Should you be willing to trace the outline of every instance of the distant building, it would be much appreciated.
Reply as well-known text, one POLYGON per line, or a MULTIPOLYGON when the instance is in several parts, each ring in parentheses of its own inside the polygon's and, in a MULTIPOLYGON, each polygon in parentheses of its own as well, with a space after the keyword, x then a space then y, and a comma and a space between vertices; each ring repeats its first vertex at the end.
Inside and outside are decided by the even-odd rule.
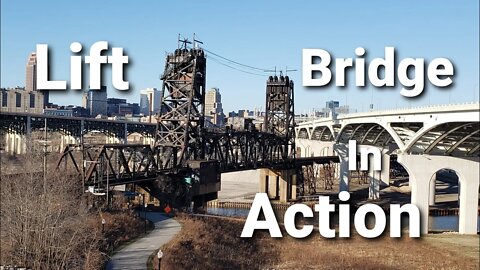
POLYGON ((233 111, 229 112, 227 120, 227 126, 229 126, 236 130, 240 130, 253 129, 262 130, 264 119, 265 113, 260 110, 256 108, 254 111, 243 109, 238 110, 237 112, 233 111))
POLYGON ((88 109, 88 94, 84 92, 82 96, 82 104, 81 106, 87 109, 88 109))
POLYGON ((342 105, 341 107, 339 101, 335 101, 331 100, 333 101, 327 101, 326 104, 325 108, 322 111, 324 117, 328 117, 332 112, 332 115, 344 114, 348 114, 350 110, 348 105, 342 105))
POLYGON ((210 118, 211 123, 219 127, 223 126, 224 124, 224 120, 225 116, 223 112, 222 104, 221 99, 221 95, 218 88, 212 88, 206 92, 205 103, 205 116, 210 118))
POLYGON ((245 117, 245 114, 249 115, 248 114, 248 110, 240 109, 242 110, 238 110, 237 116, 241 117, 245 117))
POLYGON ((106 86, 102 86, 101 89, 95 90, 91 89, 84 93, 82 100, 82 105, 89 110, 90 114, 90 116, 95 117, 99 115, 107 115, 107 91, 106 86))
POLYGON ((36 52, 32 52, 28 58, 26 66, 26 75, 25 86, 26 84, 25 90, 30 91, 36 91, 37 89, 36 81, 37 67, 36 52))
POLYGON ((341 105, 343 106, 339 106, 336 111, 338 115, 339 114, 346 114, 350 113, 350 109, 348 105, 341 105))
POLYGON ((232 111, 228 113, 228 117, 236 117, 249 118, 253 118, 261 117, 265 116, 263 112, 246 110, 245 109, 241 109, 237 111, 239 112, 232 111))
POLYGON ((42 114, 44 106, 44 97, 42 92, 38 91, 28 91, 23 88, 17 87, 15 88, 1 88, 0 91, 1 92, 0 99, 0 107, 2 112, 17 112, 42 114))
POLYGON ((107 101, 107 115, 110 116, 119 116, 132 115, 136 115, 140 114, 140 108, 138 103, 127 103, 126 99, 112 98, 108 98, 107 101))
POLYGON ((161 104, 161 92, 159 91, 155 88, 148 88, 140 91, 140 113, 144 114, 146 116, 150 115, 150 111, 152 115, 160 113, 161 104))
POLYGON ((118 115, 119 109, 120 104, 126 104, 126 99, 112 98, 107 98, 107 115, 110 116, 114 115, 118 115))
POLYGON ((335 117, 340 114, 346 114, 350 113, 350 109, 348 105, 341 105, 340 107, 340 103, 337 101, 330 100, 332 101, 327 101, 325 107, 321 109, 312 109, 302 114, 301 115, 300 113, 296 119, 297 124, 299 122, 306 121, 317 118, 328 117, 332 116, 335 117))
POLYGON ((236 116, 234 117, 229 117, 227 120, 227 126, 229 126, 235 130, 247 130, 254 127, 253 120, 255 119, 251 118, 247 118, 236 116))
POLYGON ((339 101, 335 101, 331 100, 332 101, 327 101, 326 104, 325 108, 330 109, 334 109, 339 107, 339 101))
POLYGON ((71 116, 76 117, 89 117, 90 115, 89 110, 85 108, 80 106, 76 106, 72 105, 62 106, 55 104, 50 103, 47 108, 44 109, 43 112, 46 115, 60 116, 69 117, 71 116))
MULTIPOLYGON (((26 66, 26 75, 25 86, 26 84, 25 90, 28 91, 38 91, 37 86, 37 59, 36 54, 37 53, 33 52, 29 55, 26 66)), ((40 92, 42 92, 43 102, 44 106, 47 106, 49 103, 49 92, 48 90, 44 90, 40 92)))
POLYGON ((131 115, 139 115, 140 109, 139 104, 137 103, 124 103, 126 104, 121 104, 119 105, 118 114, 122 116, 131 115))
POLYGON ((44 114, 50 116, 70 117, 74 116, 73 115, 73 110, 71 109, 67 109, 49 108, 45 108, 44 110, 44 114))
POLYGON ((72 113, 74 117, 88 117, 90 114, 89 110, 83 107, 79 106, 74 106, 70 105, 66 107, 73 111, 72 112, 72 113))

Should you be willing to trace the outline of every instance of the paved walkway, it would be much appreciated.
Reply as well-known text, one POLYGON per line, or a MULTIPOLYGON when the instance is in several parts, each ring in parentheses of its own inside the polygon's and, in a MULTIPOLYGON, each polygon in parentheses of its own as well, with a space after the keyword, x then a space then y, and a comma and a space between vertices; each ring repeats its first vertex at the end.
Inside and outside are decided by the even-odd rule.
MULTIPOLYGON (((125 246, 114 254, 111 258, 106 267, 107 270, 116 269, 147 269, 147 261, 149 256, 158 248, 172 239, 181 229, 181 224, 172 218, 169 218, 162 214, 154 212, 147 212, 147 219, 153 222, 155 226, 153 230, 143 237, 125 246)), ((143 213, 141 213, 140 217, 143 217, 143 213)))

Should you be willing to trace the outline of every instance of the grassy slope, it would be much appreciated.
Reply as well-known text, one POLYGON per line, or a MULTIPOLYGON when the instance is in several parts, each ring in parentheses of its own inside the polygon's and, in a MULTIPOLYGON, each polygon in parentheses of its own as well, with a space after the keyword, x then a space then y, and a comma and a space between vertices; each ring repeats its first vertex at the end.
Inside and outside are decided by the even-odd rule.
POLYGON ((364 239, 358 235, 348 239, 324 239, 316 232, 306 239, 296 239, 286 236, 280 239, 274 239, 264 232, 258 232, 250 239, 239 238, 245 221, 231 219, 197 218, 181 217, 180 220, 183 224, 182 232, 177 238, 163 247, 164 255, 162 262, 162 269, 310 269, 466 269, 478 269, 479 265, 478 259, 463 255, 451 248, 451 245, 431 245, 429 241, 421 239, 411 239, 407 237, 400 239, 393 239, 387 236, 377 239, 364 239))

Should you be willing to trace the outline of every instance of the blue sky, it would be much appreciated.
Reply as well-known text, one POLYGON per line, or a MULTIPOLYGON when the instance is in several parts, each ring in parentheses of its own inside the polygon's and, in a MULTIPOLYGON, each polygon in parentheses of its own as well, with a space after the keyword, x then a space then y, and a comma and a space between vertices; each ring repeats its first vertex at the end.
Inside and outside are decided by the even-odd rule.
MULTIPOLYGON (((325 106, 325 101, 334 99, 360 111, 365 110, 372 101, 378 109, 478 101, 479 74, 479 0, 451 1, 373 1, 183 1, 41 1, 1 0, 1 87, 25 85, 25 66, 29 52, 34 52, 36 43, 48 43, 51 54, 51 79, 69 80, 70 43, 75 41, 82 42, 85 52, 95 41, 106 40, 112 46, 123 47, 130 60, 127 73, 132 89, 126 93, 111 89, 110 73, 106 72, 105 81, 109 87, 109 96, 126 98, 131 102, 138 102, 140 90, 147 87, 161 88, 161 82, 158 78, 164 69, 165 52, 175 50, 178 32, 190 38, 195 32, 208 50, 242 63, 257 67, 282 69, 286 66, 299 70, 288 75, 295 81, 296 113, 325 106), (445 57, 451 60, 455 67, 454 86, 444 89, 428 86, 423 96, 415 98, 405 98, 399 94, 401 87, 397 82, 397 88, 357 88, 354 83, 344 88, 332 87, 317 89, 306 89, 302 87, 301 59, 302 48, 318 48, 327 50, 335 58, 355 57, 354 51, 359 45, 367 49, 367 59, 384 56, 384 46, 394 46, 397 52, 397 62, 406 57, 425 58, 427 62, 438 57, 445 57)), ((265 77, 241 73, 207 59, 207 87, 220 87, 225 111, 264 106, 265 77)), ((72 91, 53 93, 51 101, 61 104, 81 104, 80 93, 72 91)), ((354 82, 353 72, 348 77, 349 82, 354 82)))

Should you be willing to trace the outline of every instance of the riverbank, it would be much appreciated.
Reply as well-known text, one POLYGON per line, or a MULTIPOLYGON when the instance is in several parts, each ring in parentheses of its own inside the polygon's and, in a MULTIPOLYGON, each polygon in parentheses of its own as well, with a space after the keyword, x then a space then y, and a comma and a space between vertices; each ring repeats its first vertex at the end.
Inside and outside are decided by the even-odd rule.
MULTIPOLYGON (((232 173, 222 174, 222 190, 219 192, 217 200, 209 201, 206 206, 210 209, 232 209, 237 210, 250 209, 252 205, 255 195, 258 191, 258 180, 259 176, 258 171, 243 171, 232 173)), ((411 189, 408 183, 408 178, 400 178, 392 180, 389 186, 381 186, 379 199, 369 199, 369 184, 363 181, 355 180, 350 181, 349 189, 350 195, 349 203, 354 207, 358 207, 364 204, 371 203, 378 205, 388 212, 391 204, 398 204, 403 205, 411 202, 411 189)), ((458 181, 450 179, 437 180, 437 190, 434 204, 429 207, 429 216, 457 216, 459 213, 458 190, 458 181)), ((331 189, 323 189, 319 183, 317 183, 316 193, 298 197, 296 201, 284 202, 280 202, 277 200, 271 200, 272 208, 277 211, 284 211, 291 205, 300 202, 307 205, 312 208, 318 201, 318 196, 329 196, 332 202, 338 202, 338 182, 335 182, 331 189)), ((478 212, 480 216, 480 206, 478 212)))
POLYGON ((354 234, 352 238, 346 239, 326 239, 315 233, 305 239, 296 239, 286 236, 278 239, 272 238, 265 231, 256 231, 253 238, 240 238, 244 223, 242 219, 180 216, 178 220, 183 224, 183 230, 171 241, 162 247, 164 255, 161 269, 287 269, 414 269, 478 269, 479 265, 478 254, 478 246, 471 243, 478 243, 480 236, 461 236, 454 234, 446 234, 430 235, 417 240, 406 237, 399 239, 393 239, 387 236, 376 239, 366 239, 354 234))

